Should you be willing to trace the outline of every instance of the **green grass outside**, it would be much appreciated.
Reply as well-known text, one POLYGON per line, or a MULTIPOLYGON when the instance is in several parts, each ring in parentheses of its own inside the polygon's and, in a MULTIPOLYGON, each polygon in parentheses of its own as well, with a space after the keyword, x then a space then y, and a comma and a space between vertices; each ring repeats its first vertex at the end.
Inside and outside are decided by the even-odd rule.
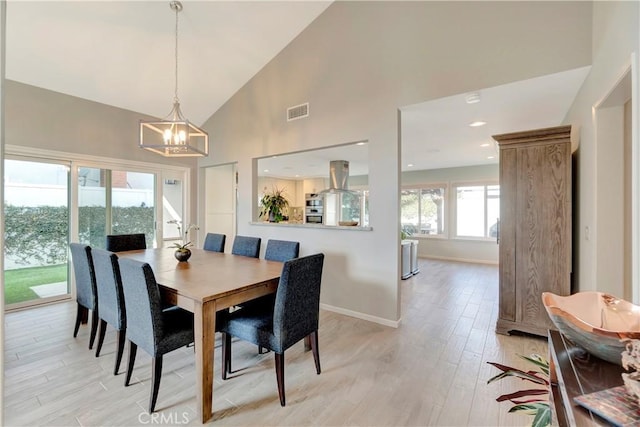
POLYGON ((67 264, 61 264, 59 265, 36 267, 32 267, 8 270, 4 271, 5 295, 5 304, 10 304, 37 299, 39 298, 37 294, 30 289, 31 286, 67 281, 67 264))

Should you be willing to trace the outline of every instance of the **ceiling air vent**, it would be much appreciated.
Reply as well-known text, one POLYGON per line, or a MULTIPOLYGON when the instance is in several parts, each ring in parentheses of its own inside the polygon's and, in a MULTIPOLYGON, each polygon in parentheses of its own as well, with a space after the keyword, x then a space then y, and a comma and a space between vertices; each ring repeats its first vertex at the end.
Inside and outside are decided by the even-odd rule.
POLYGON ((295 106, 293 106, 287 109, 287 121, 290 121, 310 116, 309 115, 309 103, 304 103, 306 104, 302 104, 295 106))

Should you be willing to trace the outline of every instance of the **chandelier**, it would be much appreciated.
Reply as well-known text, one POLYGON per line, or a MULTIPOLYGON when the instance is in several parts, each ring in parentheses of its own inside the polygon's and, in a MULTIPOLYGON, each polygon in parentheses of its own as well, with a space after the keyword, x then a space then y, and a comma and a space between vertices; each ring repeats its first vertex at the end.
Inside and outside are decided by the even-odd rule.
POLYGON ((139 146, 145 149, 167 157, 191 157, 208 155, 208 134, 203 130, 188 121, 181 112, 178 94, 178 14, 183 8, 181 1, 172 1, 169 6, 175 13, 175 89, 172 110, 166 118, 162 120, 140 121, 140 129, 139 146))

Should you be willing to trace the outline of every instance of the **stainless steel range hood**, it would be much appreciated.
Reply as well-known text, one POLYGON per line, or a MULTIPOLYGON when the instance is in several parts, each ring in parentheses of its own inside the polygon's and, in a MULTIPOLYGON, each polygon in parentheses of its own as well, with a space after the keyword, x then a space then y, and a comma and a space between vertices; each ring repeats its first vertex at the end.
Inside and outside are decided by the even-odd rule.
POLYGON ((348 189, 349 172, 349 161, 343 160, 334 160, 330 161, 329 176, 330 185, 329 189, 321 191, 320 194, 345 192, 355 194, 359 193, 356 191, 352 191, 348 189))

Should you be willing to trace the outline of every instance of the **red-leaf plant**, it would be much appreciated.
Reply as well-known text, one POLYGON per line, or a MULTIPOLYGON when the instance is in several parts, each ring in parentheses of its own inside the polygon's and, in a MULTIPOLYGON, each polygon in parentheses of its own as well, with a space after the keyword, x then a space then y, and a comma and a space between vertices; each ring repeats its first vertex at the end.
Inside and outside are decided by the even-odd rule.
POLYGON ((549 426, 551 422, 551 414, 549 402, 549 362, 538 354, 532 354, 528 356, 518 355, 523 359, 535 365, 539 370, 534 370, 524 371, 519 369, 493 362, 487 362, 503 372, 489 379, 487 384, 508 377, 515 377, 544 386, 544 389, 538 388, 521 390, 511 393, 501 395, 496 400, 500 402, 507 400, 515 404, 508 412, 523 411, 528 414, 535 416, 531 426, 538 427, 549 426))

